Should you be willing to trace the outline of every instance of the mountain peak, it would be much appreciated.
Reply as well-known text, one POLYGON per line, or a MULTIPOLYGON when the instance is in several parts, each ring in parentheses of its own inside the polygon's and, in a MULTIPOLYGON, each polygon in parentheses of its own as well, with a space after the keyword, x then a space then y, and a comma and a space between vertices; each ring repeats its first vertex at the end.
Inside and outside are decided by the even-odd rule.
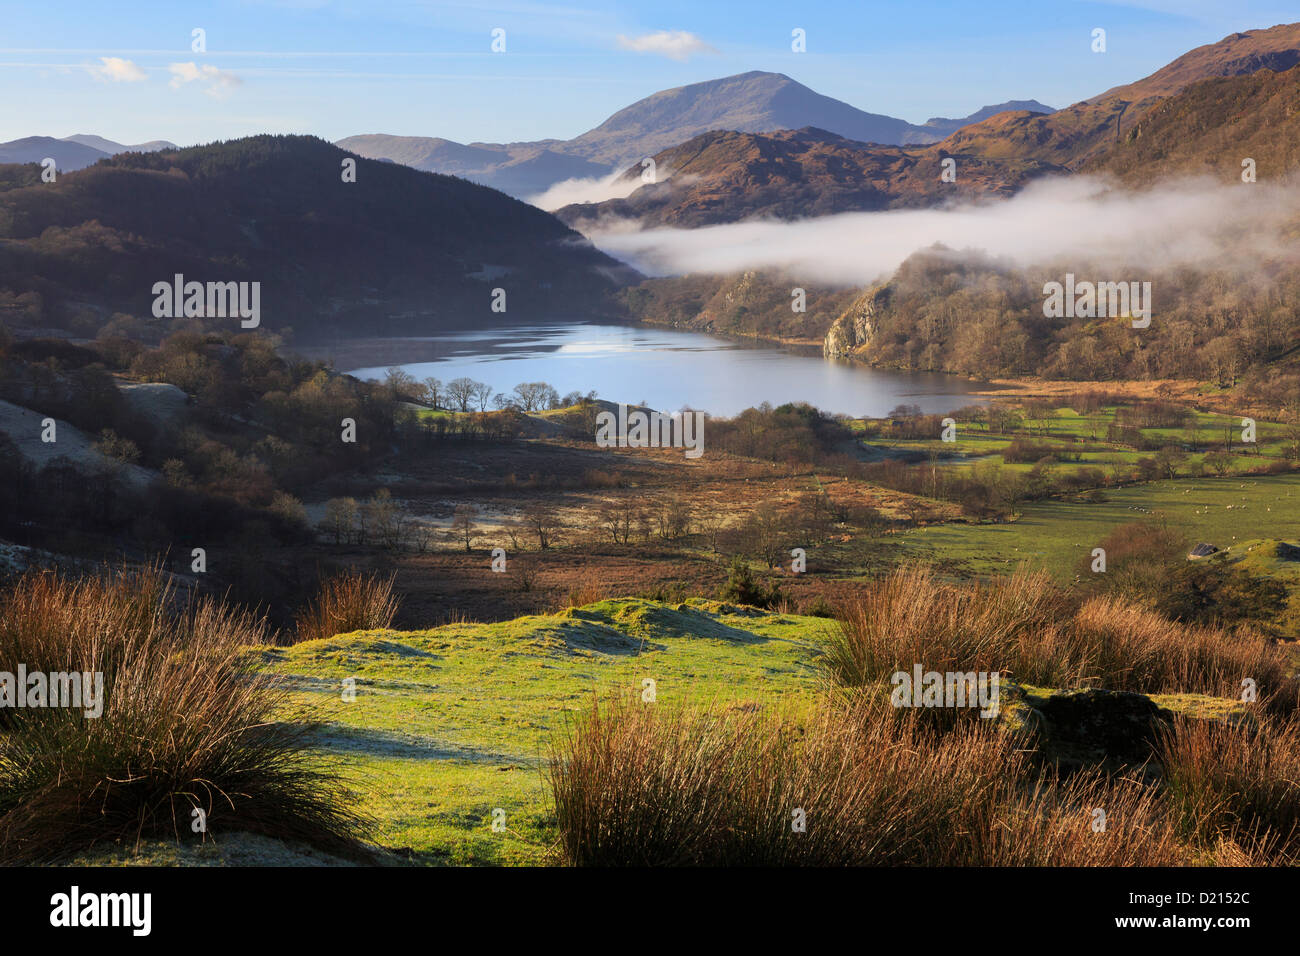
POLYGON ((752 71, 659 91, 613 114, 602 124, 564 145, 564 152, 623 166, 708 131, 768 132, 814 126, 854 140, 898 144, 914 126, 900 119, 866 112, 816 92, 783 73, 752 71))

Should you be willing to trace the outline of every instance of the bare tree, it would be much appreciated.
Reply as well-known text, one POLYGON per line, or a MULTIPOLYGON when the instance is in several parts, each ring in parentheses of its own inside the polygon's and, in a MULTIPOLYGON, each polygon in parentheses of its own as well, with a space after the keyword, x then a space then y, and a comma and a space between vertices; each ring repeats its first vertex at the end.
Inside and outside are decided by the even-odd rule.
POLYGON ((1213 469, 1218 475, 1223 476, 1227 474, 1232 468, 1233 456, 1228 452, 1222 449, 1215 449, 1205 454, 1203 459, 1204 463, 1213 469))
POLYGON ((511 544, 511 549, 516 552, 521 550, 520 539, 522 534, 525 529, 521 518, 512 517, 503 522, 502 527, 509 539, 511 544))
POLYGON ((411 521, 409 525, 409 533, 413 546, 418 553, 425 553, 434 539, 435 531, 431 525, 420 521, 411 521))
POLYGON ((532 412, 557 407, 559 403, 559 394, 552 386, 544 382, 535 382, 531 383, 521 383, 515 386, 514 393, 521 408, 525 411, 532 412))
POLYGON ((1177 477, 1179 467, 1187 461, 1188 457, 1187 453, 1179 447, 1170 445, 1162 447, 1156 454, 1156 460, 1160 468, 1171 480, 1177 477))
POLYGON ((456 506, 454 510, 451 530, 454 537, 463 541, 466 553, 470 553, 472 539, 478 533, 479 529, 474 519, 478 516, 478 509, 471 504, 463 503, 456 506))
POLYGON ((384 383, 392 392, 395 398, 408 400, 420 397, 424 391, 423 386, 417 383, 413 376, 400 367, 395 366, 387 369, 384 383))
POLYGON ((472 401, 474 401, 479 383, 467 377, 460 377, 449 382, 446 387, 446 394, 451 403, 461 412, 469 412, 472 401))
POLYGON ((631 536, 638 519, 639 510, 632 499, 624 498, 605 504, 600 511, 601 526, 610 533, 614 543, 630 543, 631 536))
POLYGON ((770 500, 758 504, 745 519, 741 529, 741 537, 745 550, 762 558, 770 569, 781 564, 783 538, 785 533, 783 518, 776 504, 770 500))
POLYGON ((519 584, 520 592, 531 592, 535 581, 537 570, 536 566, 530 558, 521 555, 514 558, 511 563, 515 577, 519 584))
POLYGON ((354 497, 332 498, 326 503, 324 517, 321 523, 322 530, 333 536, 336 544, 340 544, 350 539, 353 533, 358 513, 358 505, 354 497))
POLYGON ((539 550, 547 550, 557 539, 563 527, 562 523, 556 511, 545 503, 535 502, 525 507, 522 517, 526 528, 537 537, 539 550))
POLYGON ((380 545, 389 549, 395 549, 400 546, 404 533, 404 523, 400 503, 392 499, 391 494, 387 488, 379 488, 363 508, 369 532, 380 545))
POLYGON ((435 377, 429 377, 423 380, 424 394, 424 401, 433 408, 438 409, 440 400, 445 397, 443 387, 441 380, 435 377))
POLYGON ((719 513, 711 509, 702 509, 697 511, 695 522, 697 528, 712 552, 717 553, 719 549, 719 543, 724 527, 724 520, 719 513))
POLYGON ((692 508, 680 496, 672 495, 656 502, 653 508, 653 516, 659 536, 665 540, 672 540, 688 533, 692 517, 692 508))
POLYGON ((824 543, 830 533, 833 523, 829 499, 825 493, 820 489, 803 493, 798 500, 798 506, 802 531, 811 542, 818 544, 824 543))

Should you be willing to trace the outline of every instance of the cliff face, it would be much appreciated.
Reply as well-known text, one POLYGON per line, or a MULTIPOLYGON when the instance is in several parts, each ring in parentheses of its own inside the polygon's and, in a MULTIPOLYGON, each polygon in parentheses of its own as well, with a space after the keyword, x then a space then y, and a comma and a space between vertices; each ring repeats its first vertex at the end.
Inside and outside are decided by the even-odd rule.
POLYGON ((825 356, 831 358, 846 357, 860 353, 870 347, 875 335, 881 311, 888 306, 890 291, 887 286, 877 286, 868 290, 854 301, 833 323, 825 338, 823 349, 825 356))

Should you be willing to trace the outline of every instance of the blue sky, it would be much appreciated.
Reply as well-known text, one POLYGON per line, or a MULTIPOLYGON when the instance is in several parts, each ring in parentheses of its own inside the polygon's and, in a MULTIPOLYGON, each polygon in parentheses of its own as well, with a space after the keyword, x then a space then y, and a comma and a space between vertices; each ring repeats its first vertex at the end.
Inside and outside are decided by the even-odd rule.
POLYGON ((919 122, 936 115, 963 116, 988 103, 1033 97, 1057 108, 1144 76, 1187 50, 1237 31, 1294 21, 1298 12, 1272 0, 1089 2, 1078 0, 980 0, 976 2, 703 2, 598 3, 585 0, 457 2, 430 0, 247 0, 205 3, 69 1, 50 3, 0 1, 0 141, 24 136, 92 133, 129 143, 162 137, 184 145, 262 132, 314 133, 329 139, 372 132, 445 137, 463 142, 570 138, 596 125, 614 111, 657 90, 750 70, 777 71, 859 108, 919 122), (792 53, 789 39, 793 28, 806 30, 807 53, 792 53), (1107 30, 1107 52, 1091 52, 1091 31, 1107 30), (506 52, 491 53, 491 30, 505 29, 506 52), (191 50, 195 27, 206 31, 206 53, 191 50))

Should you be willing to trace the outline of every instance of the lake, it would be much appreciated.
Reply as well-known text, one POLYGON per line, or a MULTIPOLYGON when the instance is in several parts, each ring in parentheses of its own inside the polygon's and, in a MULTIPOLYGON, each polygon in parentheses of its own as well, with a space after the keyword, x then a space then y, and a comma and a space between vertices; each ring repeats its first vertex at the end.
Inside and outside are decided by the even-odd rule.
POLYGON ((381 379, 389 367, 399 366, 420 381, 431 376, 446 381, 464 376, 492 385, 494 391, 509 393, 518 382, 545 381, 560 393, 596 391, 599 398, 671 411, 688 407, 727 417, 763 402, 805 401, 826 411, 880 417, 901 403, 917 405, 926 413, 946 412, 962 405, 985 401, 973 393, 989 386, 954 376, 881 370, 770 345, 727 339, 696 332, 643 326, 578 323, 450 332, 432 337, 409 337, 353 341, 335 346, 298 350, 306 356, 332 359, 336 368, 362 379, 381 379))

